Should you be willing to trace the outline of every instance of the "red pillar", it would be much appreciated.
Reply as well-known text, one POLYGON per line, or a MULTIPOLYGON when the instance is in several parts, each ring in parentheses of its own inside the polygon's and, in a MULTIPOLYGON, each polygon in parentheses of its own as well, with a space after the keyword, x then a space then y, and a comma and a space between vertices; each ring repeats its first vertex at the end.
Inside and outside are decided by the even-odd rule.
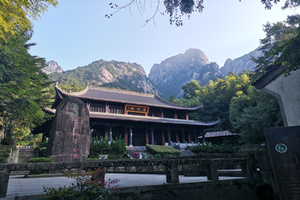
POLYGON ((189 116, 187 112, 186 115, 186 120, 189 120, 189 116))
POLYGON ((191 135, 192 134, 188 133, 188 143, 191 143, 191 135))
POLYGON ((163 128, 161 131, 162 135, 162 145, 165 146, 165 136, 163 128))
POLYGON ((128 131, 127 127, 124 127, 124 137, 126 146, 128 146, 128 131))
POLYGON ((108 127, 106 125, 105 130, 105 139, 108 139, 108 127))
POLYGON ((178 130, 176 130, 176 142, 179 143, 179 137, 178 130))
POLYGON ((146 145, 149 144, 149 137, 148 128, 145 128, 145 133, 146 141, 146 145))

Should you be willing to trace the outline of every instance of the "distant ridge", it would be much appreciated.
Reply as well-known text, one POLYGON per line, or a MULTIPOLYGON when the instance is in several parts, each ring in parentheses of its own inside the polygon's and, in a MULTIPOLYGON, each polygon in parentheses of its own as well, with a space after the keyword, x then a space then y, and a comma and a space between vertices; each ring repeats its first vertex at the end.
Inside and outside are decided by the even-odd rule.
POLYGON ((98 60, 100 61, 95 61, 83 67, 79 67, 73 70, 66 71, 62 73, 53 73, 49 76, 51 80, 57 82, 61 84, 72 86, 76 86, 80 88, 84 88, 88 82, 92 85, 123 89, 124 90, 129 90, 148 93, 154 93, 154 89, 147 77, 143 68, 143 67, 135 63, 122 62, 114 61, 110 61, 98 60))
POLYGON ((232 71, 233 72, 237 74, 238 74, 244 71, 245 70, 250 71, 254 71, 255 69, 256 64, 251 60, 252 56, 256 58, 262 55, 261 50, 260 52, 257 48, 256 50, 252 51, 251 52, 233 60, 229 59, 226 60, 224 66, 221 68, 220 69, 222 73, 224 76, 228 75, 228 73, 232 71))
POLYGON ((153 93, 158 92, 160 96, 169 98, 173 95, 180 99, 183 95, 183 91, 181 88, 192 80, 197 80, 201 86, 209 84, 209 81, 218 78, 224 78, 231 71, 238 74, 245 70, 254 71, 255 63, 251 60, 252 56, 257 57, 261 56, 261 52, 257 49, 251 52, 233 60, 227 59, 222 68, 219 68, 219 65, 214 62, 210 62, 203 51, 193 48, 191 48, 183 52, 167 58, 158 64, 154 64, 150 71, 149 76, 147 77, 143 68, 140 64, 115 61, 107 61, 101 60, 95 61, 83 67, 79 67, 73 70, 63 72, 63 71, 56 61, 49 61, 46 68, 42 70, 49 74, 50 80, 66 85, 70 86, 70 89, 76 87, 75 91, 85 88, 88 81, 91 85, 100 86, 149 93, 153 93))

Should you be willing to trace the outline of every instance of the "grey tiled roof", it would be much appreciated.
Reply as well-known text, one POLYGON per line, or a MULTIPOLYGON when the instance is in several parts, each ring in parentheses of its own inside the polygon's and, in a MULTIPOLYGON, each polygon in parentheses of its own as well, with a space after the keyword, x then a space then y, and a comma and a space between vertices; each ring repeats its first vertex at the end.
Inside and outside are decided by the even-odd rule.
POLYGON ((196 107, 187 107, 174 104, 164 101, 162 98, 155 94, 142 93, 122 90, 108 88, 87 86, 87 88, 82 91, 78 92, 72 92, 68 93, 64 91, 57 86, 55 87, 58 98, 63 98, 64 95, 76 97, 83 99, 103 101, 114 102, 129 104, 141 105, 175 109, 184 110, 195 111, 203 107, 200 105, 196 107))
POLYGON ((253 83, 251 84, 257 89, 262 89, 271 82, 287 70, 287 68, 286 66, 276 65, 273 65, 269 66, 265 75, 264 75, 258 79, 253 83))
POLYGON ((201 126, 211 127, 216 125, 220 122, 219 121, 209 122, 208 123, 199 121, 192 120, 174 119, 168 118, 152 117, 146 116, 130 115, 118 114, 106 113, 94 112, 90 112, 90 118, 99 119, 119 120, 123 120, 126 121, 126 120, 130 121, 145 122, 156 123, 173 124, 201 126))

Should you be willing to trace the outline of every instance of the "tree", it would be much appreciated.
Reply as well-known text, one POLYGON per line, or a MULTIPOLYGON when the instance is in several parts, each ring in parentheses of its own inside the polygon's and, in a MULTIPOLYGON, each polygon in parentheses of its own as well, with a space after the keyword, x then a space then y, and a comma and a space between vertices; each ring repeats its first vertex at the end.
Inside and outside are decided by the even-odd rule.
POLYGON ((230 119, 233 129, 233 131, 238 132, 241 136, 242 142, 246 143, 255 144, 259 144, 265 142, 264 129, 267 127, 282 126, 283 122, 281 117, 278 103, 276 98, 262 91, 256 90, 252 85, 248 90, 247 94, 242 93, 239 95, 232 98, 230 104, 230 119))
MULTIPOLYGON (((188 15, 188 18, 194 12, 202 12, 203 8, 203 0, 158 0, 156 1, 150 0, 151 4, 155 5, 155 10, 153 14, 150 18, 146 20, 146 24, 147 23, 152 20, 153 20, 153 22, 155 17, 157 13, 164 14, 160 10, 161 3, 163 3, 166 9, 165 12, 169 15, 170 19, 170 24, 174 24, 177 26, 181 26, 183 25, 182 18, 183 15, 188 15)), ((130 9, 132 5, 136 5, 136 6, 141 13, 144 12, 146 1, 138 0, 130 0, 127 4, 120 6, 117 4, 111 2, 109 5, 116 10, 114 13, 110 14, 106 14, 105 17, 109 18, 113 16, 113 14, 114 14, 125 8, 129 8, 130 9)))
MULTIPOLYGON (((202 12, 204 8, 204 0, 152 0, 148 1, 136 0, 129 0, 129 2, 124 5, 119 6, 118 4, 112 2, 108 4, 112 8, 117 10, 111 14, 106 14, 105 17, 110 18, 116 13, 123 9, 128 8, 130 9, 132 5, 135 5, 142 14, 145 9, 147 1, 156 7, 154 12, 152 16, 146 20, 146 24, 147 23, 152 20, 154 22, 154 18, 158 13, 162 14, 166 13, 169 15, 170 25, 174 24, 177 26, 182 26, 183 24, 182 16, 187 15, 190 19, 191 14, 197 12, 202 12), (162 2, 165 8, 165 10, 163 13, 160 9, 162 2)), ((265 7, 267 9, 271 9, 273 4, 280 2, 280 0, 261 0, 261 2, 265 7)), ((298 6, 300 4, 300 0, 286 0, 284 7, 285 8, 298 6)), ((240 3, 243 0, 239 0, 240 3)))
POLYGON ((43 95, 42 90, 49 85, 48 76, 40 70, 45 66, 45 62, 43 59, 32 56, 28 53, 28 48, 31 46, 25 43, 31 38, 32 31, 25 31, 16 32, 14 35, 7 39, 5 44, 1 43, 0 44, 0 114, 6 129, 6 134, 9 135, 9 134, 22 137, 24 134, 29 132, 25 129, 31 128, 43 120, 44 114, 40 106, 47 103, 48 99, 43 95))
POLYGON ((0 0, 0 39, 6 41, 8 37, 15 34, 21 30, 28 29, 32 26, 31 22, 29 18, 36 19, 40 17, 42 13, 46 11, 49 5, 57 6, 58 2, 57 0, 4 0, 0 0))
POLYGON ((195 114, 190 116, 191 119, 205 121, 213 121, 219 119, 220 121, 219 125, 214 129, 219 130, 231 130, 232 128, 229 117, 229 107, 231 99, 235 96, 241 94, 245 94, 250 86, 250 82, 249 77, 247 74, 236 75, 235 73, 231 73, 223 79, 217 79, 213 81, 210 81, 209 85, 204 86, 200 86, 197 81, 193 81, 187 84, 183 88, 185 93, 182 101, 184 105, 191 106, 196 106, 200 104, 200 102, 203 103, 203 108, 195 114))
MULTIPOLYGON (((288 16, 286 20, 282 22, 273 23, 273 24, 268 23, 264 26, 264 30, 266 34, 266 37, 260 41, 261 45, 260 49, 263 53, 261 57, 252 59, 257 63, 256 70, 252 78, 255 80, 259 78, 265 74, 271 67, 282 66, 287 66, 287 75, 292 71, 296 70, 300 68, 300 27, 300 15, 291 15, 293 16, 288 16)), ((284 9, 292 7, 300 6, 300 0, 287 0, 283 8, 284 9)), ((269 1, 265 0, 263 1, 267 2, 272 3, 269 1)))

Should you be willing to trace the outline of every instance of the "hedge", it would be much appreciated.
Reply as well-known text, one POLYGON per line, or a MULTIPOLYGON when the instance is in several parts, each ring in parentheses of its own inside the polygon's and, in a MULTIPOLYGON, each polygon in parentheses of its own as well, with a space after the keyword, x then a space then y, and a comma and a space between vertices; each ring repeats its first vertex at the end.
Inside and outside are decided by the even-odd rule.
POLYGON ((181 153, 181 151, 174 148, 170 146, 151 145, 147 144, 146 147, 154 156, 154 157, 159 158, 175 157, 179 157, 181 153))
POLYGON ((32 163, 37 162, 52 162, 52 159, 47 157, 33 157, 35 158, 31 158, 27 161, 32 163))

